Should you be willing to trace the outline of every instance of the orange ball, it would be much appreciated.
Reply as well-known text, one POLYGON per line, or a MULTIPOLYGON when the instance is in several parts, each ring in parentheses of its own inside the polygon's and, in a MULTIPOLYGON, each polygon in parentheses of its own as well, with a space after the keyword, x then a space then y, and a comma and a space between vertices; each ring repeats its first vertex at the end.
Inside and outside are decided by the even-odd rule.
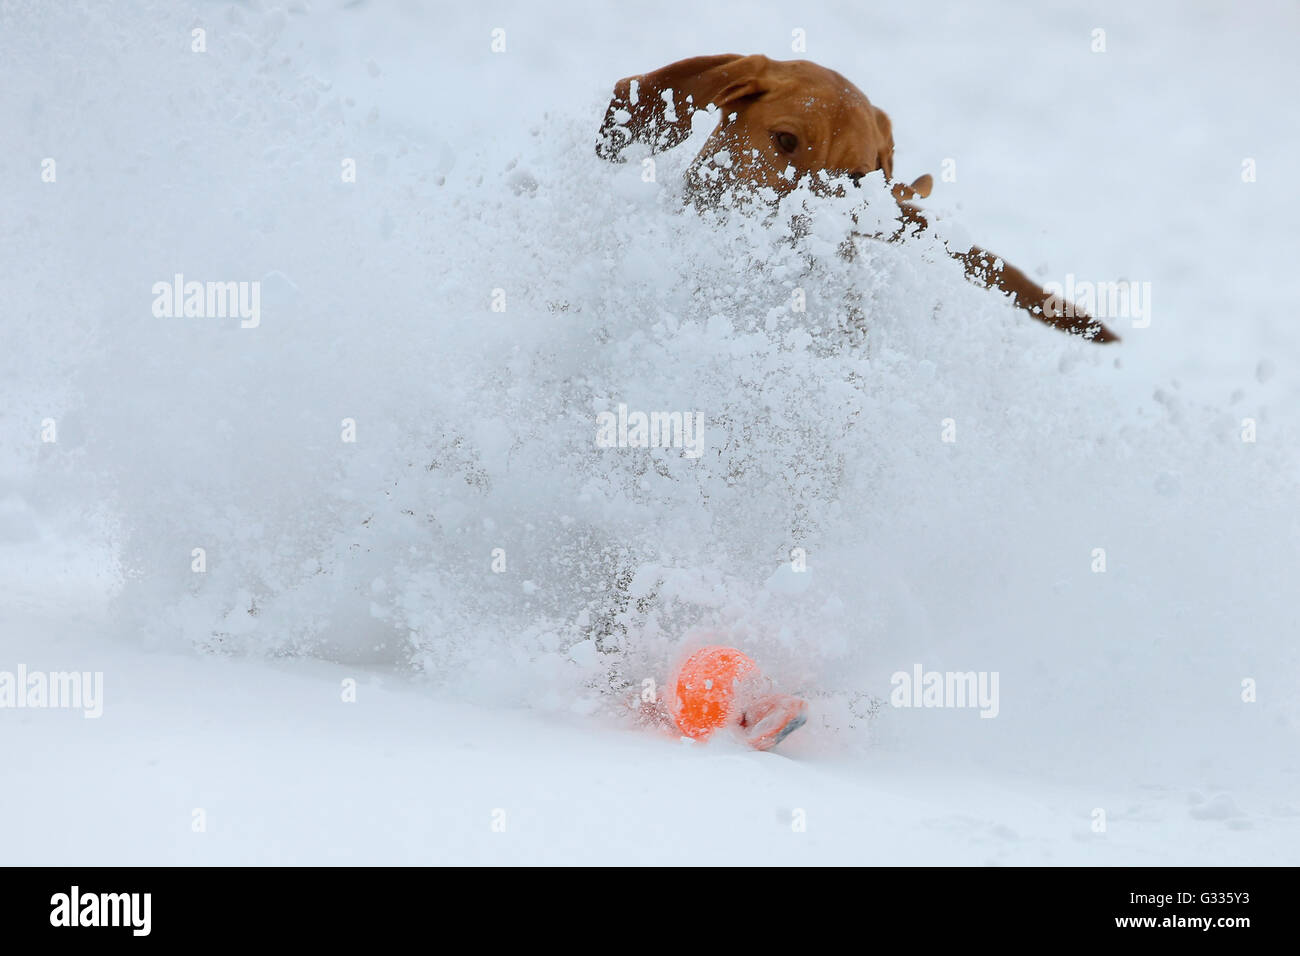
POLYGON ((738 688, 744 677, 758 674, 757 664, 740 651, 732 647, 708 646, 696 651, 688 657, 678 670, 671 710, 679 728, 684 735, 697 739, 707 738, 712 732, 727 724, 731 716, 738 688))

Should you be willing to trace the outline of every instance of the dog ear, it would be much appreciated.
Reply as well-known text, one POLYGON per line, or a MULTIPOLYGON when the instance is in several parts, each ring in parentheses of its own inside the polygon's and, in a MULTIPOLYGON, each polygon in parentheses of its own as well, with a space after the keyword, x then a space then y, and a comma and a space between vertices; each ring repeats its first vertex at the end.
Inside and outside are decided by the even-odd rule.
POLYGON ((631 142, 647 143, 657 152, 677 145, 690 136, 692 112, 713 104, 723 109, 746 97, 761 95, 765 91, 759 80, 769 61, 762 55, 744 56, 726 54, 685 59, 648 73, 622 79, 617 83, 598 136, 596 153, 609 161, 620 161, 620 153, 631 142))
POLYGON ((933 185, 933 178, 928 174, 924 174, 908 185, 901 183, 896 183, 891 190, 893 196, 900 202, 920 198, 926 198, 930 195, 933 185))

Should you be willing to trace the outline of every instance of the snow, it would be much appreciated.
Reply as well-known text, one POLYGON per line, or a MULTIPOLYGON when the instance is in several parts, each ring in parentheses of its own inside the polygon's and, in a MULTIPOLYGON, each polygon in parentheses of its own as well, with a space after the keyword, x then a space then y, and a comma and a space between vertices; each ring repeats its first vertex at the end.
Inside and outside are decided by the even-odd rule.
POLYGON ((0 708, 0 744, 9 760, 0 819, 24 821, 5 842, 6 863, 1291 863, 1300 858, 1296 613, 1297 346, 1288 281, 1300 195, 1287 166, 1300 144, 1282 92, 1296 87, 1294 8, 1261 3, 1247 19, 1212 4, 1065 3, 1043 12, 927 3, 867 10, 850 3, 661 3, 651 15, 586 5, 314 3, 10 4, 0 14, 3 335, 0 386, 0 669, 103 671, 104 713, 0 708), (807 30, 808 57, 845 73, 893 117, 900 179, 932 172, 948 236, 969 236, 1045 282, 1151 282, 1151 327, 1116 321, 1123 345, 1098 349, 1034 325, 965 280, 932 243, 862 244, 851 265, 833 254, 852 217, 834 201, 796 194, 773 224, 754 214, 681 212, 680 178, 709 124, 655 166, 602 164, 591 149, 614 80, 685 56, 726 50, 788 58, 791 30, 807 30), (810 724, 766 755, 724 739, 691 746, 631 722, 625 701, 703 639, 741 644, 783 688, 810 697, 810 724), (199 282, 261 281, 260 320, 153 316, 151 287, 179 274, 199 282), (997 718, 970 709, 890 707, 891 675, 915 669, 998 674, 997 718), (704 453, 597 446, 596 419, 619 409, 704 414, 704 453), (805 208, 814 229, 792 236, 788 222, 805 208))
MULTIPOLYGON (((396 864, 673 864, 678 863, 972 865, 1053 864, 1187 864, 1228 857, 1278 865, 1294 860, 1294 823, 1235 778, 1229 795, 1146 780, 1062 783, 1030 773, 940 763, 922 754, 884 750, 851 758, 802 730, 774 753, 756 753, 726 739, 701 746, 582 719, 443 700, 407 682, 328 663, 230 661, 96 646, 79 635, 41 633, 41 619, 5 614, 3 626, 32 640, 18 647, 36 667, 74 660, 109 673, 108 709, 98 721, 61 711, 14 711, 4 715, 10 781, 0 805, 6 819, 28 821, 6 837, 6 861, 53 865, 396 864), (1114 808, 1104 836, 1091 832, 1090 802, 1114 808), (341 686, 356 679, 356 703, 342 703, 341 686)), ((96 612, 84 607, 64 621, 93 632, 96 612)))

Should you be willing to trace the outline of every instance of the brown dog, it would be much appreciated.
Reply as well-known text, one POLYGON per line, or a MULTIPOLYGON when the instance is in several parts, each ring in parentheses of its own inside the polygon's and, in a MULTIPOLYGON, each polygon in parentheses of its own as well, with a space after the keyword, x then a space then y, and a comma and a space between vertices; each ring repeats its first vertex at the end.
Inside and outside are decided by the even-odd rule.
MULTIPOLYGON (((691 134, 691 113, 712 104, 718 107, 722 118, 692 165, 690 179, 695 188, 716 195, 725 187, 741 184, 770 188, 779 196, 789 192, 806 176, 819 189, 824 181, 816 174, 845 175, 855 180, 881 169, 887 182, 893 183, 893 140, 891 119, 842 75, 807 61, 775 61, 761 55, 743 56, 730 54, 686 59, 645 74, 618 81, 595 147, 599 156, 620 162, 622 150, 631 142, 645 143, 655 152, 677 146, 691 134)), ((1015 304, 1042 322, 1100 343, 1119 339, 1100 322, 1048 293, 1021 272, 987 251, 974 247, 948 254, 962 263, 970 279, 1010 294, 1015 304)), ((928 224, 919 210, 906 200, 928 197, 933 180, 926 174, 909 185, 894 183, 891 190, 899 205, 900 228, 892 235, 878 237, 893 240, 928 224)))

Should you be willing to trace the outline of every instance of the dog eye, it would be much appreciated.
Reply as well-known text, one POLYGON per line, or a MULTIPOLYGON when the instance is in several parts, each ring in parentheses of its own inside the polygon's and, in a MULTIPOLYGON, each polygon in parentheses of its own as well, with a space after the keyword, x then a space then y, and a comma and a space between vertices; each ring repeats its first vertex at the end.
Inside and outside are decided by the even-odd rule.
POLYGON ((778 132, 774 134, 774 138, 779 148, 786 153, 793 153, 798 147, 798 139, 796 135, 788 132, 778 132))

